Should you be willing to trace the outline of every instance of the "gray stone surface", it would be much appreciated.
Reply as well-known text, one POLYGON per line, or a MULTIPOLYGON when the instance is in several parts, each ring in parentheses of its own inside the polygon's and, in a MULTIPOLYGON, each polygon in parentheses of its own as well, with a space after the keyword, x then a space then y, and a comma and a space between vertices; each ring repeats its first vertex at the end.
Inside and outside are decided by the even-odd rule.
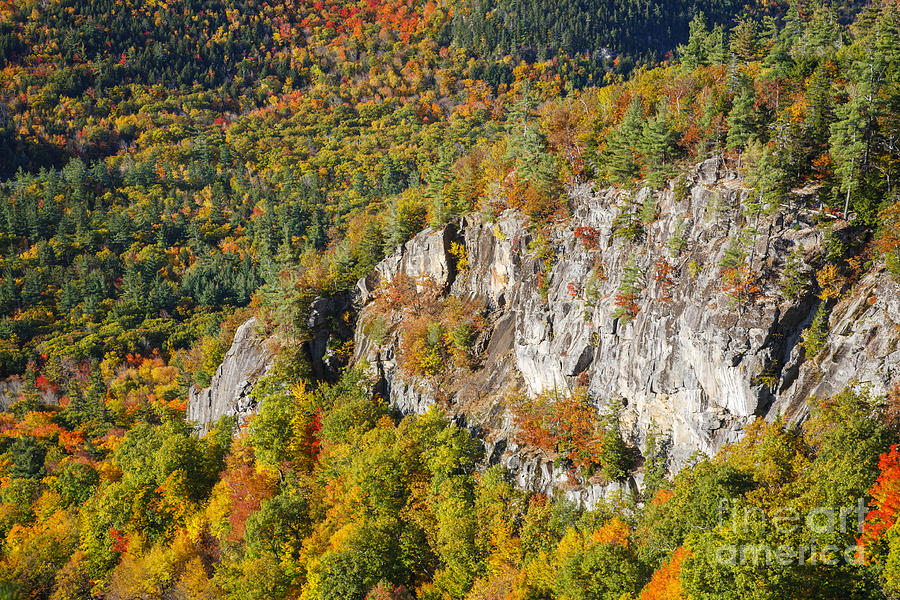
MULTIPOLYGON (((697 451, 709 454, 740 438, 746 425, 758 417, 806 419, 810 396, 834 394, 855 381, 882 395, 900 379, 900 286, 883 271, 872 271, 846 293, 832 311, 831 330, 825 349, 816 357, 806 357, 799 341, 820 303, 815 286, 794 300, 786 300, 779 286, 788 254, 799 252, 811 270, 821 259, 822 234, 803 211, 784 210, 768 216, 743 215, 740 207, 749 192, 713 158, 687 174, 687 193, 677 198, 673 183, 665 191, 640 190, 634 193, 581 185, 568 190, 574 217, 548 231, 553 256, 545 294, 539 288, 541 265, 530 250, 536 235, 520 214, 508 210, 492 222, 474 214, 436 231, 429 229, 418 234, 358 283, 354 362, 366 365, 378 379, 378 390, 403 414, 420 414, 436 403, 483 438, 488 463, 507 465, 520 487, 546 493, 556 492, 587 506, 640 486, 641 471, 625 482, 573 482, 545 456, 515 445, 513 418, 506 405, 510 393, 537 394, 551 390, 567 396, 576 385, 586 384, 596 408, 619 407, 624 436, 641 451, 651 430, 667 449, 669 471, 679 471, 697 451), (374 299, 400 274, 420 283, 430 277, 440 290, 482 306, 486 327, 474 344, 481 351, 478 369, 450 377, 441 389, 405 374, 399 364, 398 313, 383 314, 374 299), (720 265, 733 238, 747 236, 746 251, 754 272, 762 273, 754 299, 738 303, 724 291, 720 265), (616 233, 615 221, 627 202, 633 205, 656 202, 659 217, 633 242, 616 233), (631 321, 617 316, 616 297, 629 259, 643 269, 638 315, 631 321), (469 268, 459 274, 450 248, 454 241, 465 246, 469 268), (656 277, 660 259, 671 265, 670 285, 656 277), (594 248, 575 238, 577 228, 596 234, 594 248), (388 334, 375 339, 370 333, 376 318, 387 324, 388 334)), ((248 402, 249 389, 272 361, 250 323, 243 325, 209 389, 191 391, 188 417, 204 425, 224 414, 245 414, 255 409, 248 402)), ((347 308, 347 298, 314 301, 309 325, 314 334, 309 353, 323 371, 328 367, 327 342, 335 330, 328 318, 347 308)))
MULTIPOLYGON (((204 435, 211 425, 224 416, 248 416, 258 409, 250 394, 256 381, 268 372, 276 358, 270 348, 278 344, 274 338, 262 340, 257 333, 258 323, 254 317, 237 328, 233 342, 207 388, 197 390, 193 385, 189 392, 187 419, 195 423, 199 432, 204 435)), ((346 358, 333 351, 333 346, 353 338, 355 322, 354 297, 349 292, 327 297, 317 297, 311 302, 306 327, 308 338, 303 344, 315 377, 321 380, 334 381, 345 366, 346 358)))
POLYGON ((201 436, 206 433, 210 426, 224 416, 247 416, 255 412, 256 408, 250 393, 255 382, 268 371, 273 361, 273 354, 256 332, 257 322, 254 317, 237 328, 233 342, 211 380, 209 387, 201 389, 192 386, 189 391, 187 411, 187 419, 195 423, 201 436))
MULTIPOLYGON (((767 216, 745 218, 739 207, 748 194, 737 177, 725 177, 717 161, 705 161, 688 175, 688 194, 676 199, 673 185, 663 192, 642 189, 632 198, 617 188, 594 191, 586 184, 569 190, 574 217, 551 232, 554 256, 546 296, 538 292, 539 265, 528 249, 535 236, 519 214, 509 211, 492 223, 475 214, 444 230, 421 232, 361 283, 361 325, 376 317, 372 301, 381 285, 402 273, 411 277, 431 276, 450 293, 482 304, 490 324, 482 370, 452 390, 448 409, 500 441, 509 439, 513 427, 503 405, 503 394, 512 384, 533 395, 552 389, 567 395, 577 382, 585 383, 598 406, 620 405, 624 433, 639 450, 652 429, 666 440, 670 471, 681 469, 696 451, 712 454, 724 444, 739 440, 744 427, 755 418, 786 414, 796 419, 806 418, 809 395, 834 393, 857 379, 881 395, 899 377, 900 289, 885 273, 869 273, 834 310, 828 347, 814 360, 806 360, 798 343, 819 304, 815 288, 793 301, 785 300, 778 284, 788 254, 800 248, 812 263, 820 255, 821 233, 802 212, 788 210, 767 216), (746 247, 754 271, 766 273, 752 302, 737 302, 724 292, 721 263, 732 238, 755 229, 746 247), (659 216, 640 239, 632 242, 615 233, 614 222, 626 201, 639 205, 654 198, 659 216), (629 258, 644 270, 639 312, 633 320, 617 318, 615 300, 629 258), (457 278, 448 249, 453 240, 465 244, 469 269, 457 278), (578 226, 596 231, 596 248, 588 248, 574 236, 578 226), (660 258, 672 265, 671 286, 665 286, 655 276, 660 258), (684 240, 681 252, 672 252, 674 238, 684 240), (585 292, 590 280, 594 293, 585 292)), ((429 386, 411 380, 398 366, 399 341, 395 335, 376 345, 360 326, 356 333, 356 360, 366 362, 379 375, 385 395, 404 413, 421 413, 437 400, 429 386)), ((564 475, 536 457, 527 457, 509 442, 495 459, 511 468, 523 487, 544 491, 554 488, 589 503, 616 487, 567 489, 564 475)))
POLYGON ((776 414, 782 414, 800 421, 808 416, 808 404, 804 401, 811 396, 826 397, 839 392, 849 385, 864 387, 872 394, 880 396, 886 395, 893 385, 900 383, 900 286, 883 270, 866 274, 852 292, 835 306, 831 314, 829 335, 824 350, 814 358, 804 361, 801 353, 795 351, 790 358, 777 400, 769 411, 770 418, 776 414))
POLYGON ((354 321, 353 295, 349 293, 341 293, 327 297, 317 297, 311 302, 307 326, 309 338, 304 344, 315 378, 333 382, 338 378, 341 370, 346 364, 330 350, 331 343, 352 339, 354 334, 354 321))

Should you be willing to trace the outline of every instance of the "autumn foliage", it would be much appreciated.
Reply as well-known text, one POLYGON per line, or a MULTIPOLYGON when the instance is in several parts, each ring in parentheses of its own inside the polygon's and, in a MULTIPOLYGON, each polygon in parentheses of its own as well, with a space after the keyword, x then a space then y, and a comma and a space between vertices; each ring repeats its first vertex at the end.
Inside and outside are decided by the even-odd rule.
POLYGON ((651 579, 641 591, 638 600, 687 600, 688 596, 683 590, 680 579, 681 565, 684 559, 690 555, 690 551, 683 547, 679 547, 672 555, 671 559, 654 573, 651 579))
POLYGON ((600 472, 607 478, 618 478, 625 474, 630 463, 630 451, 621 440, 615 416, 599 409, 590 402, 584 388, 578 388, 570 397, 546 393, 533 398, 521 397, 514 398, 511 409, 516 427, 516 436, 519 441, 529 447, 539 450, 547 457, 562 459, 568 467, 585 475, 600 472))
POLYGON ((893 445, 887 453, 881 455, 878 465, 879 471, 878 478, 870 491, 872 509, 868 512, 861 537, 859 541, 867 559, 876 560, 884 556, 886 540, 885 535, 896 523, 900 509, 900 452, 897 445, 893 445))
MULTIPOLYGON (((310 306, 318 298, 349 298, 360 280, 426 226, 441 227, 476 210, 485 224, 512 209, 532 233, 509 240, 514 253, 534 259, 537 288, 548 300, 556 253, 555 226, 571 217, 580 199, 653 188, 647 203, 627 206, 613 221, 617 254, 600 255, 600 230, 582 224, 573 241, 592 255, 594 273, 567 292, 599 306, 596 280, 622 276, 612 301, 618 326, 653 313, 674 289, 686 253, 680 231, 673 232, 672 263, 646 251, 672 194, 685 201, 694 164, 712 157, 735 205, 712 201, 704 212, 717 236, 742 228, 720 288, 742 308, 773 293, 760 216, 781 211, 784 226, 812 227, 826 256, 810 251, 822 302, 802 342, 807 359, 822 355, 832 306, 880 260, 898 273, 900 206, 896 200, 900 53, 896 2, 806 5, 751 2, 745 11, 735 3, 632 6, 617 0, 593 2, 378 0, 124 0, 0 1, 0 510, 0 596, 55 600, 103 598, 284 600, 682 598, 900 596, 896 521, 900 503, 897 390, 885 404, 852 390, 813 408, 807 424, 749 422, 713 411, 708 424, 742 440, 668 478, 666 448, 636 436, 634 405, 622 409, 593 371, 567 374, 561 393, 509 397, 508 409, 471 414, 451 400, 459 386, 478 382, 486 329, 479 302, 448 297, 435 281, 398 276, 376 288, 369 339, 395 348, 404 377, 426 381, 446 409, 403 417, 380 396, 386 389, 361 370, 320 374, 310 359, 310 306), (709 561, 728 534, 713 509, 721 502, 766 509, 851 503, 868 493, 872 505, 860 541, 871 564, 849 569, 798 564, 781 571, 709 561), (275 363, 241 400, 256 413, 245 427, 230 415, 199 432, 186 418, 189 392, 209 386, 240 325, 251 317, 278 345, 275 363), (568 474, 569 498, 597 500, 592 510, 530 492, 506 469, 512 443, 543 472, 552 465, 568 474), (512 417, 511 439, 493 437, 490 425, 512 417), (596 485, 612 483, 622 492, 600 503, 596 485), (649 480, 655 466, 654 495, 631 485, 649 480), (840 237, 822 223, 847 219, 840 237)), ((328 359, 341 368, 354 354, 346 334, 327 339, 328 359)), ((654 406, 671 418, 667 382, 653 379, 654 406)), ((354 307, 330 318, 329 328, 354 331, 354 307)), ((469 262, 464 246, 450 248, 460 278, 469 262)), ((771 530, 740 541, 769 543, 771 530)))

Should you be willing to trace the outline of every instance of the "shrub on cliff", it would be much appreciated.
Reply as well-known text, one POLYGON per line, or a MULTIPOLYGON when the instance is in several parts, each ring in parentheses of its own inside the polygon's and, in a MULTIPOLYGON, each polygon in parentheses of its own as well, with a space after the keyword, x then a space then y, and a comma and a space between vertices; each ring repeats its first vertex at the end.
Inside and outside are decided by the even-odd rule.
POLYGON ((533 399, 522 396, 513 397, 511 408, 516 426, 516 437, 525 445, 543 452, 545 456, 561 461, 566 466, 580 471, 587 478, 597 471, 608 481, 619 480, 625 477, 633 464, 633 452, 621 438, 618 419, 614 411, 603 412, 591 403, 584 388, 579 388, 570 396, 564 396, 553 393, 544 393, 533 399))

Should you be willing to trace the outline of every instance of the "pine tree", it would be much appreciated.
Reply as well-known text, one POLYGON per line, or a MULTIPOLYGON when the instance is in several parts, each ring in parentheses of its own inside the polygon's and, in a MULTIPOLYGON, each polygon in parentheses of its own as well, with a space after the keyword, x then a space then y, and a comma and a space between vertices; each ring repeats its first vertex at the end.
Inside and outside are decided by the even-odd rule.
POLYGON ((613 317, 627 322, 636 317, 640 309, 638 302, 644 287, 644 270, 637 263, 633 254, 623 267, 621 282, 614 301, 616 308, 613 317))
POLYGON ((145 309, 147 305, 147 292, 143 276, 140 270, 134 262, 130 260, 126 262, 125 269, 122 279, 122 298, 123 302, 129 310, 137 311, 141 311, 145 309))
POLYGON ((399 168, 398 163, 389 156, 385 156, 382 160, 381 167, 381 192, 382 196, 389 196, 399 194, 404 188, 402 178, 402 174, 399 168))
POLYGON ((76 381, 72 380, 67 389, 68 403, 62 413, 63 419, 68 423, 70 427, 75 428, 87 419, 87 414, 86 403, 83 391, 81 387, 76 381))
POLYGON ((877 82, 879 88, 873 103, 873 124, 874 128, 871 152, 873 165, 881 175, 877 182, 886 195, 891 195, 897 180, 900 176, 900 8, 894 3, 882 3, 880 12, 874 28, 874 39, 872 43, 873 84, 877 82))
POLYGON ((452 155, 450 149, 444 144, 439 153, 439 159, 426 174, 425 178, 426 184, 426 190, 425 194, 431 206, 430 227, 439 228, 448 221, 451 215, 452 207, 448 206, 447 189, 453 179, 450 169, 452 162, 452 155))
POLYGON ((62 414, 63 419, 68 423, 70 427, 83 429, 87 425, 99 428, 106 419, 106 408, 104 402, 106 388, 95 364, 92 370, 92 374, 86 390, 82 384, 73 379, 69 382, 67 392, 69 402, 62 414))
POLYGON ((540 189, 546 191, 552 178, 552 156, 546 152, 546 141, 533 117, 533 113, 538 101, 531 91, 529 81, 525 80, 520 95, 507 116, 508 139, 507 144, 507 160, 514 160, 517 177, 522 181, 534 184, 540 189))
POLYGON ((199 255, 203 254, 206 247, 206 245, 200 233, 199 226, 195 220, 191 220, 187 225, 188 231, 188 245, 195 254, 199 255))
POLYGON ((872 59, 875 64, 873 70, 880 74, 880 78, 887 83, 900 83, 900 8, 896 3, 886 2, 881 5, 880 12, 876 21, 872 46, 872 59))
POLYGON ((283 222, 281 241, 277 250, 275 259, 280 270, 291 268, 295 265, 294 250, 291 241, 290 231, 287 222, 283 222))
POLYGON ((821 152, 820 148, 826 143, 829 133, 829 125, 833 120, 833 100, 832 95, 833 79, 828 68, 821 64, 813 74, 808 83, 806 94, 806 104, 807 108, 804 120, 804 133, 808 147, 816 155, 821 152))
POLYGON ((709 64, 709 39, 710 35, 704 13, 701 11, 692 19, 689 25, 689 36, 688 43, 678 48, 681 59, 681 63, 685 69, 691 70, 697 67, 709 64))
POLYGON ((716 25, 707 37, 706 42, 706 55, 709 64, 718 65, 727 63, 728 57, 728 46, 724 29, 721 25, 716 25))
MULTIPOLYGON (((729 128, 726 140, 727 147, 731 150, 738 150, 741 154, 746 146, 753 137, 756 130, 756 117, 754 108, 755 94, 750 83, 741 77, 739 83, 739 90, 734 100, 733 106, 726 119, 729 128)), ((739 156, 739 169, 740 167, 740 155, 739 156)))
POLYGON ((157 274, 151 287, 150 294, 150 302, 156 311, 165 310, 171 310, 178 304, 178 298, 171 284, 163 279, 160 275, 157 274))
POLYGON ((844 196, 843 217, 847 219, 852 199, 857 206, 855 194, 860 188, 863 165, 866 159, 868 128, 868 112, 871 94, 866 84, 851 87, 849 100, 838 107, 836 113, 837 120, 831 124, 830 149, 835 172, 840 181, 840 189, 844 196))
POLYGON ((224 188, 221 182, 217 182, 212 186, 210 220, 216 226, 225 224, 224 205, 226 200, 226 196, 224 188))
POLYGON ((104 382, 98 364, 93 364, 91 370, 90 382, 85 395, 84 413, 87 420, 95 424, 102 424, 106 419, 106 409, 105 400, 107 392, 107 388, 104 382))
POLYGON ((42 272, 37 269, 29 269, 24 274, 21 293, 21 299, 26 306, 38 303, 41 299, 45 291, 42 272))
POLYGON ((306 230, 306 247, 311 249, 318 250, 324 249, 327 243, 328 239, 325 229, 325 218, 323 209, 320 205, 316 205, 312 211, 311 221, 306 230))
POLYGON ((640 143, 643 133, 642 121, 643 117, 643 111, 639 96, 635 96, 625 113, 622 122, 611 135, 607 143, 606 158, 606 164, 610 179, 618 183, 629 183, 639 172, 639 166, 635 160, 634 149, 640 143))
MULTIPOLYGON (((754 160, 747 179, 752 184, 752 190, 748 201, 743 204, 748 217, 753 219, 751 250, 748 267, 753 269, 756 245, 756 238, 759 233, 759 223, 761 215, 767 215, 783 203, 789 190, 789 179, 783 158, 783 153, 776 153, 769 144, 761 147, 757 144, 754 148, 754 160)), ((763 260, 768 257, 764 255, 763 260)))
POLYGON ((645 122, 639 146, 647 158, 647 162, 653 169, 653 175, 663 172, 675 149, 678 136, 670 125, 667 103, 662 99, 655 115, 645 122))
POLYGON ((820 56, 827 56, 831 55, 840 48, 842 40, 842 33, 836 12, 832 6, 826 5, 816 6, 809 23, 805 27, 800 40, 797 45, 797 50, 807 55, 820 56))
POLYGON ((15 282, 13 273, 7 269, 3 276, 2 283, 0 283, 0 309, 6 315, 10 315, 19 305, 19 292, 15 282))
POLYGON ((758 39, 756 23, 751 19, 745 17, 740 19, 735 27, 731 30, 730 51, 737 61, 744 63, 756 60, 759 51, 758 46, 758 39))
POLYGON ((81 295, 76 284, 71 279, 67 279, 63 284, 60 290, 59 307, 66 313, 77 306, 81 299, 81 295))
POLYGON ((772 43, 763 65, 769 69, 768 76, 773 79, 785 78, 790 76, 794 66, 794 62, 791 51, 802 35, 803 29, 800 15, 799 0, 793 0, 784 18, 783 27, 769 32, 772 37, 772 43))

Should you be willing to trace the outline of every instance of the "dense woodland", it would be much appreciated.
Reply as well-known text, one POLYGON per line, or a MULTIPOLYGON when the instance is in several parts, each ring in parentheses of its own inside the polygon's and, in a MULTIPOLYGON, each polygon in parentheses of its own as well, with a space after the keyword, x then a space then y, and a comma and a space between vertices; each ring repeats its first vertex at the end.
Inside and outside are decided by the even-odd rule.
MULTIPOLYGON (((582 511, 561 500, 518 491, 500 469, 481 470, 482 443, 437 410, 401 420, 355 368, 331 384, 315 380, 300 347, 310 300, 346 289, 419 229, 477 210, 489 218, 511 207, 527 215, 537 232, 569 217, 565 191, 570 184, 676 186, 686 166, 717 154, 752 187, 747 215, 805 202, 822 211, 822 228, 841 218, 855 225, 848 239, 826 235, 828 250, 817 273, 786 270, 785 297, 815 287, 823 302, 802 343, 811 358, 828 335, 829 311, 866 271, 883 265, 900 278, 900 7, 892 0, 867 5, 587 2, 256 1, 158 0, 5 2, 0 8, 0 372, 22 390, 0 416, 0 594, 10 598, 601 599, 900 597, 900 420, 900 392, 879 399, 856 389, 816 401, 806 425, 757 423, 741 442, 669 479, 656 448, 626 448, 613 416, 600 412, 581 389, 566 403, 544 398, 520 401, 516 415, 519 439, 572 467, 573 477, 623 478, 633 468, 632 450, 644 453, 642 495, 582 511), (284 342, 275 370, 253 390, 262 410, 245 424, 224 420, 201 439, 184 420, 187 389, 207 384, 239 324, 253 313, 284 342), (714 509, 720 505, 770 516, 781 509, 854 505, 859 497, 872 506, 863 531, 779 533, 752 519, 748 527, 733 526, 714 509), (810 560, 783 565, 721 564, 715 550, 723 544, 819 545, 810 560), (827 546, 861 545, 857 564, 833 563, 827 546)), ((477 321, 465 306, 446 304, 429 319, 405 321, 404 369, 433 381, 467 365, 477 321)), ((738 239, 719 270, 737 301, 755 302, 745 240, 738 239)), ((649 216, 644 206, 623 206, 616 223, 622 235, 637 241, 649 216)), ((621 319, 640 310, 635 273, 620 292, 621 319)))

